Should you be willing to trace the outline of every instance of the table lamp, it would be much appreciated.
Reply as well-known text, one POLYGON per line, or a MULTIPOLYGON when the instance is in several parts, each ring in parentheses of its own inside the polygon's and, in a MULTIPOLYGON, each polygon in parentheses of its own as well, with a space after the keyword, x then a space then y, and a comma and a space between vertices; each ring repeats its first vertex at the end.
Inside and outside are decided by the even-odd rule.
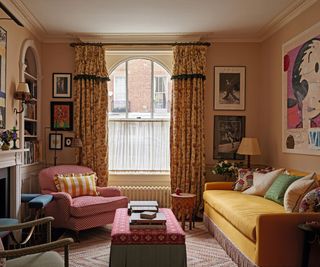
POLYGON ((249 169, 250 167, 250 156, 253 155, 260 155, 261 153, 257 138, 243 137, 239 146, 237 153, 243 155, 247 155, 248 157, 248 161, 247 165, 249 169))

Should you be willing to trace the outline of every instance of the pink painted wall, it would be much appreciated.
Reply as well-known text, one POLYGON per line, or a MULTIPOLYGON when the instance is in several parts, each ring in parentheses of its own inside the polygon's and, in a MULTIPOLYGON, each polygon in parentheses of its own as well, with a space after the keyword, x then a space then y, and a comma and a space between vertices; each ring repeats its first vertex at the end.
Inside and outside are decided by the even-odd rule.
POLYGON ((282 75, 282 45, 320 21, 320 3, 319 1, 297 17, 261 44, 261 58, 260 62, 261 84, 260 98, 258 110, 259 114, 258 126, 260 139, 263 152, 264 161, 274 166, 281 166, 309 171, 320 171, 320 157, 317 156, 282 153, 281 145, 282 131, 282 75))
MULTIPOLYGON (((52 91, 53 86, 52 81, 52 77, 53 73, 73 73, 74 69, 74 49, 68 44, 48 44, 44 43, 42 46, 42 62, 43 66, 42 95, 42 131, 44 140, 43 143, 43 160, 45 164, 53 164, 54 156, 54 150, 49 150, 48 140, 49 142, 49 133, 55 133, 50 130, 50 101, 73 101, 73 98, 52 98, 52 91)), ((63 134, 63 150, 57 150, 57 164, 69 164, 76 163, 75 154, 75 149, 64 146, 64 137, 73 137, 74 133, 70 131, 58 131, 57 133, 63 134)), ((74 96, 74 91, 72 87, 72 96, 74 96)))
MULTIPOLYGON (((260 75, 261 75, 260 64, 260 43, 220 43, 218 42, 211 45, 208 50, 207 59, 207 75, 204 97, 205 98, 204 107, 205 148, 206 160, 206 164, 210 166, 216 161, 213 157, 214 115, 229 115, 246 116, 246 124, 245 135, 249 137, 259 137, 258 129, 257 125, 259 120, 259 114, 256 112, 259 106, 261 86, 260 75), (246 103, 244 111, 215 111, 213 102, 214 96, 214 66, 246 66, 246 103)), ((263 162, 260 156, 251 157, 253 162, 263 162)))
MULTIPOLYGON (((40 43, 34 37, 26 28, 18 26, 14 21, 10 20, 0 20, 0 26, 7 31, 7 58, 6 71, 7 69, 6 78, 6 129, 12 129, 15 123, 16 119, 15 113, 13 111, 14 107, 19 108, 17 101, 14 101, 13 96, 16 89, 17 85, 20 81, 20 71, 19 67, 20 57, 20 53, 24 40, 31 39, 35 40, 35 44, 39 53, 40 53, 41 49, 40 43)), ((0 11, 0 17, 8 17, 1 9, 0 11)), ((19 118, 18 121, 19 124, 19 118)))
MULTIPOLYGON (((282 44, 316 23, 320 20, 320 2, 316 4, 301 14, 262 43, 237 42, 231 43, 221 43, 217 42, 208 48, 207 65, 207 77, 205 91, 205 105, 204 110, 205 126, 205 142, 206 164, 210 167, 215 161, 213 157, 213 123, 214 115, 241 115, 246 116, 246 136, 258 137, 263 155, 252 157, 253 163, 281 166, 306 170, 313 170, 320 171, 319 157, 315 156, 288 154, 282 153, 281 148, 281 80, 281 70, 282 44), (213 107, 214 87, 213 74, 214 66, 246 66, 246 109, 242 111, 215 111, 213 107)), ((42 44, 43 86, 42 116, 43 128, 50 126, 50 101, 55 100, 64 101, 64 99, 52 99, 52 72, 74 72, 74 58, 73 49, 67 44, 42 44)), ((63 151, 58 151, 58 163, 71 163, 75 162, 73 149, 65 147, 63 151)), ((53 151, 46 150, 47 162, 53 163, 53 151)), ((73 136, 71 132, 61 132, 64 136, 73 136)), ((46 141, 49 132, 47 131, 46 141)))

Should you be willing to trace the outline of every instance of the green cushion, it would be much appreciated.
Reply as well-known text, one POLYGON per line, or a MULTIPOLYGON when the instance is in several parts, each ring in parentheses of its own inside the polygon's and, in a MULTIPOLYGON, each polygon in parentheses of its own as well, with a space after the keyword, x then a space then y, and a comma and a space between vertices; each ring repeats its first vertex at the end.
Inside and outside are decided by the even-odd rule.
POLYGON ((283 206, 285 192, 290 185, 290 184, 299 179, 303 177, 301 176, 294 176, 285 174, 281 174, 275 180, 267 191, 264 197, 267 199, 274 201, 279 204, 283 206))

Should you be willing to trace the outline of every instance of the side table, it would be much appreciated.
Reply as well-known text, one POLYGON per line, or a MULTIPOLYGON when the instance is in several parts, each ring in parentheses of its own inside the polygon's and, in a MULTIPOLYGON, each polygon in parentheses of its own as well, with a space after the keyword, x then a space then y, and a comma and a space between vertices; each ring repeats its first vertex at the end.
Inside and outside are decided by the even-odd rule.
POLYGON ((300 224, 299 223, 298 228, 303 231, 304 235, 303 253, 302 257, 302 261, 301 265, 302 267, 309 266, 309 261, 310 245, 315 242, 318 241, 320 241, 320 228, 314 228, 307 224, 300 224))
POLYGON ((171 194, 172 200, 172 210, 178 220, 181 216, 183 231, 185 228, 185 222, 186 218, 189 219, 189 229, 191 230, 194 225, 194 212, 196 201, 196 196, 195 194, 185 193, 180 193, 178 196, 176 193, 172 193, 174 194, 171 194))

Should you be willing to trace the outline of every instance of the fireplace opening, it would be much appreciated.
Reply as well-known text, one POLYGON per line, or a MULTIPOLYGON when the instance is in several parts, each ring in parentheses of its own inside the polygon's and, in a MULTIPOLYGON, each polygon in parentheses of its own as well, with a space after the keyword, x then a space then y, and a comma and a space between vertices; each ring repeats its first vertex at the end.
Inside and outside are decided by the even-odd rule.
POLYGON ((9 194, 10 190, 9 175, 9 168, 3 168, 1 169, 0 170, 0 218, 6 217, 10 217, 9 215, 10 209, 9 194))

